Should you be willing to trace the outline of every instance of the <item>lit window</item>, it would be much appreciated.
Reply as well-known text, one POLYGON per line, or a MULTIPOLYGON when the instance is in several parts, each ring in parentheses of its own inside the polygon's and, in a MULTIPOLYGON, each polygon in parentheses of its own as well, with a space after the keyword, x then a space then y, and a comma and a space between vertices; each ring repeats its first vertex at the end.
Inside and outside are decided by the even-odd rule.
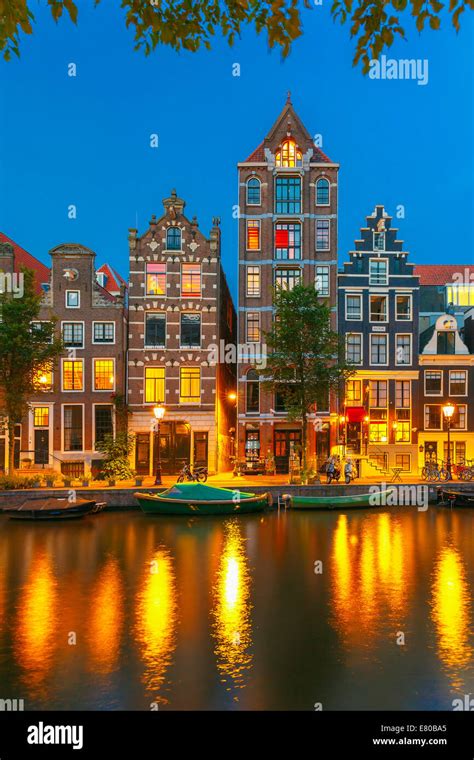
POLYGON ((402 321, 409 321, 412 319, 411 308, 411 295, 396 295, 396 319, 402 321))
POLYGON ((260 250, 260 220, 247 220, 246 226, 247 230, 246 235, 246 244, 247 250, 260 250))
POLYGON ((167 250, 181 250, 181 229, 175 226, 171 226, 173 227, 168 228, 166 235, 166 246, 167 250))
POLYGON ((371 419, 369 431, 369 439, 371 443, 387 443, 387 422, 372 421, 371 419))
POLYGON ((248 180, 246 188, 247 192, 247 205, 261 205, 261 185, 259 179, 253 177, 248 180))
POLYGON ((300 284, 301 278, 301 269, 275 269, 275 287, 280 288, 284 290, 292 290, 296 285, 300 284))
POLYGON ((386 285, 388 281, 388 270, 387 261, 384 259, 370 259, 369 266, 369 284, 374 285, 386 285))
POLYGON ((330 250, 330 224, 329 220, 317 220, 316 225, 316 250, 330 250))
POLYGON ((49 427, 49 407, 35 407, 33 411, 33 421, 34 427, 49 427))
POLYGON ((200 347, 201 343, 201 315, 193 313, 183 313, 181 316, 181 332, 180 343, 181 347, 191 348, 192 347, 200 347))
POLYGON ((387 364, 387 335, 378 335, 370 334, 370 363, 374 365, 380 364, 383 365, 387 364))
POLYGON ((246 295, 249 297, 260 297, 260 266, 247 266, 246 269, 246 295))
POLYGON ((362 336, 359 334, 348 334, 346 337, 346 358, 347 362, 353 364, 357 364, 357 365, 362 363, 362 336))
POLYGON ((316 266, 316 277, 315 286, 319 296, 329 296, 330 292, 329 270, 329 266, 316 266))
POLYGON ((347 380, 346 383, 346 404, 361 404, 362 400, 361 387, 361 380, 347 380))
POLYGON ((370 381, 369 388, 370 389, 369 396, 369 403, 371 408, 387 408, 387 381, 383 380, 384 381, 370 381))
POLYGON ((370 321, 373 322, 383 321, 383 322, 387 321, 387 296, 370 295, 370 321))
POLYGON ((145 346, 150 347, 164 347, 166 342, 166 315, 159 313, 149 313, 145 315, 145 346))
POLYGON ((361 295, 355 294, 357 295, 346 295, 346 320, 362 320, 362 299, 361 295))
POLYGON ((114 343, 115 339, 115 326, 113 322, 95 322, 93 328, 93 343, 114 343))
POLYGON ((64 450, 65 451, 81 451, 83 447, 83 407, 79 405, 65 405, 63 409, 64 450))
POLYGON ((145 370, 145 403, 163 403, 165 400, 165 369, 160 367, 147 367, 145 370))
POLYGON ((283 142, 280 150, 276 154, 276 167, 297 167, 302 166, 302 154, 298 149, 295 142, 292 140, 287 140, 283 142))
POLYGON ((80 308, 80 290, 67 290, 66 293, 66 303, 65 301, 66 308, 80 308))
POLYGON ((146 292, 150 295, 166 295, 166 263, 146 263, 146 292))
POLYGON ((330 187, 329 182, 326 178, 322 178, 317 181, 316 190, 316 201, 317 205, 329 205, 330 191, 330 187))
POLYGON ((459 285, 447 286, 447 302, 455 305, 464 306, 474 306, 474 284, 467 284, 465 285, 459 285))
POLYGON ((83 348, 84 342, 84 327, 82 323, 66 322, 62 324, 62 336, 65 347, 70 348, 83 348))
POLYGON ((384 251, 385 249, 385 233, 383 232, 374 232, 374 245, 373 250, 376 251, 384 251))
POLYGON ((396 381, 396 391, 395 404, 396 408, 410 408, 411 402, 411 382, 408 380, 403 380, 401 381, 396 381))
POLYGON ((182 264, 181 277, 181 296, 194 297, 201 297, 201 268, 200 264, 186 263, 182 264))
POLYGON ((402 335, 398 334, 396 337, 396 365, 407 365, 411 364, 411 335, 402 335))
POLYGON ((180 367, 180 403, 197 403, 200 401, 201 393, 201 373, 199 367, 180 367))
POLYGON ((53 377, 52 370, 48 369, 38 369, 35 373, 34 378, 34 382, 35 390, 42 391, 51 391, 53 384, 53 377))
POLYGON ((297 214, 301 213, 301 177, 276 177, 275 192, 275 213, 280 214, 297 214))
POLYGON ((64 391, 83 391, 83 360, 64 360, 62 365, 63 379, 62 385, 64 391))
POLYGON ((282 260, 299 260, 301 257, 301 225, 298 223, 289 223, 287 224, 277 224, 275 227, 275 258, 282 260))
POLYGON ((449 385, 450 389, 449 394, 451 396, 463 396, 467 395, 467 372, 464 370, 460 371, 451 371, 449 375, 449 385))
POLYGON ((94 390, 98 391, 109 390, 114 390, 115 378, 114 359, 94 359, 94 390))
POLYGON ((455 429, 464 430, 466 429, 466 410, 467 408, 465 404, 459 404, 456 408, 453 416, 451 422, 451 427, 455 429))
POLYGON ((249 343, 255 343, 260 341, 260 312, 246 312, 246 341, 249 343))
POLYGON ((433 370, 430 371, 426 370, 424 374, 425 382, 425 395, 442 395, 442 372, 433 370))

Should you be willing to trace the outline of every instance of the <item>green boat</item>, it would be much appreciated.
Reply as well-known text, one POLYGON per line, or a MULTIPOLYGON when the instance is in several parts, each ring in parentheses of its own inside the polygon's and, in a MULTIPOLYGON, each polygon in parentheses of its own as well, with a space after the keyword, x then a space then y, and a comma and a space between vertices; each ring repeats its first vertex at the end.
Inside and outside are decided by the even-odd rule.
POLYGON ((143 511, 148 514, 199 516, 204 515, 223 515, 249 513, 262 511, 266 507, 272 505, 272 498, 269 493, 257 494, 236 490, 213 487, 199 483, 191 483, 189 484, 176 484, 162 492, 157 494, 137 492, 134 495, 143 511))
POLYGON ((389 488, 385 490, 373 493, 360 493, 351 495, 335 496, 309 496, 287 495, 283 497, 291 508, 298 509, 324 509, 331 510, 385 506, 387 497, 392 494, 395 488, 389 488))

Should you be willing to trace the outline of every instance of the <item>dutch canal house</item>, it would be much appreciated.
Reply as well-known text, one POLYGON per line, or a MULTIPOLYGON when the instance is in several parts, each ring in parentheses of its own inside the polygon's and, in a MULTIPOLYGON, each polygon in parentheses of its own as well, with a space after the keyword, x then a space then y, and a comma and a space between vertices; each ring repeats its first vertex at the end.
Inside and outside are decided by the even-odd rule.
MULTIPOLYGON (((239 187, 239 280, 238 308, 240 360, 238 366, 238 455, 242 466, 251 471, 261 471, 273 455, 277 472, 288 472, 290 457, 298 454, 301 442, 301 423, 288 421, 282 399, 263 388, 256 369, 264 352, 264 333, 270 330, 273 316, 272 290, 274 286, 290 289, 297 283, 314 284, 321 298, 328 301, 333 311, 333 328, 336 324, 338 165, 325 154, 300 120, 288 96, 285 106, 267 136, 238 167, 239 187)), ((308 421, 308 439, 310 461, 326 459, 335 440, 337 425, 330 423, 330 399, 325 408, 316 410, 308 421), (322 429, 317 431, 313 417, 322 418, 322 429)))
POLYGON ((346 384, 344 402, 339 416, 340 454, 352 456, 361 461, 362 475, 391 475, 395 467, 403 473, 418 473, 418 440, 420 427, 418 397, 419 387, 418 339, 419 281, 414 272, 414 265, 408 262, 408 254, 383 206, 376 206, 375 210, 367 219, 367 225, 361 229, 361 235, 338 277, 339 332, 345 336, 347 359, 356 372, 346 384))
POLYGON ((200 230, 195 216, 191 221, 184 214, 185 203, 174 191, 164 201, 164 214, 158 219, 153 216, 146 231, 140 237, 136 228, 129 231, 130 267, 128 384, 129 428, 137 436, 132 464, 138 473, 146 475, 155 473, 159 446, 163 473, 175 474, 187 463, 208 466, 210 473, 230 468, 235 428, 232 414, 236 403, 228 397, 235 389, 235 365, 225 362, 222 353, 217 357, 214 347, 235 344, 235 314, 221 262, 219 220, 215 219, 208 239, 200 230), (165 414, 160 426, 160 440, 158 445, 153 409, 158 404, 164 404, 165 414))
MULTIPOLYGON (((96 448, 105 434, 115 431, 117 401, 125 395, 126 330, 126 285, 122 280, 117 294, 113 295, 98 282, 93 251, 79 244, 66 243, 51 250, 51 270, 7 237, 1 235, 0 268, 6 272, 19 272, 23 266, 33 270, 38 291, 43 293, 39 322, 55 319, 66 349, 51 372, 40 372, 38 379, 43 390, 30 398, 28 413, 15 430, 15 468, 41 474, 49 469, 60 472, 67 477, 78 477, 99 472, 102 455, 96 448)), ((5 469, 8 446, 6 434, 3 430, 0 439, 0 469, 5 469)))

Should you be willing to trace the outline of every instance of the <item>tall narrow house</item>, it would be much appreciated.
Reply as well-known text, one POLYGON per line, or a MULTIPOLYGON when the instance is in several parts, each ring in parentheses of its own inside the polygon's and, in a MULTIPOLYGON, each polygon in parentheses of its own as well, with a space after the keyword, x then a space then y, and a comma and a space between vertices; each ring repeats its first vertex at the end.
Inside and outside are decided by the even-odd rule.
POLYGON ((210 473, 230 468, 234 433, 232 390, 235 396, 235 365, 225 361, 224 351, 217 352, 217 347, 235 343, 235 313, 221 263, 219 219, 215 219, 208 239, 200 230, 195 216, 191 221, 184 213, 185 203, 174 191, 164 201, 164 214, 158 219, 153 216, 146 231, 140 237, 134 228, 129 233, 130 261, 128 400, 130 410, 129 429, 136 434, 133 464, 139 474, 149 475, 156 471, 159 450, 163 473, 175 474, 187 463, 208 466, 210 473), (164 404, 165 415, 160 427, 160 441, 155 428, 153 409, 158 404, 164 404))
MULTIPOLYGON (((315 285, 321 298, 329 302, 333 311, 333 328, 336 324, 338 167, 317 145, 296 113, 289 96, 282 112, 265 138, 246 160, 238 164, 239 190, 239 303, 238 313, 240 354, 238 369, 238 455, 249 470, 262 468, 263 461, 271 453, 274 457, 277 472, 288 472, 290 454, 298 451, 301 440, 301 424, 288 420, 280 398, 263 389, 256 367, 265 353, 265 332, 271 329, 273 314, 273 286, 291 289, 298 282, 315 285)), ((327 408, 314 411, 323 421, 315 426, 313 418, 309 420, 308 440, 310 458, 324 459, 328 455, 335 432, 335 425, 330 425, 329 399, 327 408)))

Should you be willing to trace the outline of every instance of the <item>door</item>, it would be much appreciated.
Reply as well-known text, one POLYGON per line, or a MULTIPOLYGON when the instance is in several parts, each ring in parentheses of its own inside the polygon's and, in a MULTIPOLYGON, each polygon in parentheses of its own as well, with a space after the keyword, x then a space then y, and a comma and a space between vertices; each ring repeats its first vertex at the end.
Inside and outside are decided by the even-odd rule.
POLYGON ((136 438, 136 446, 135 469, 138 475, 149 475, 150 457, 150 438, 149 433, 137 433, 136 438))
POLYGON ((34 429, 34 465, 47 465, 49 461, 49 429, 34 429))
POLYGON ((317 464, 318 470, 324 462, 328 459, 330 452, 330 427, 329 423, 324 423, 321 430, 316 431, 316 448, 317 464))
MULTIPOLYGON (((183 422, 162 422, 160 425, 160 453, 161 467, 163 474, 178 474, 185 464, 190 463, 191 443, 191 435, 190 424, 183 422)), ((153 451, 154 471, 156 471, 158 456, 158 436, 155 431, 154 438, 154 447, 153 451)))
POLYGON ((5 438, 1 436, 0 441, 0 472, 4 472, 5 470, 5 463, 6 451, 5 438))
POLYGON ((437 448, 438 444, 437 441, 426 441, 425 446, 425 462, 430 461, 437 462, 438 454, 437 448))
POLYGON ((274 444, 275 466, 277 474, 289 473, 289 463, 290 453, 300 451, 301 441, 301 430, 290 430, 285 429, 281 430, 275 430, 274 437, 274 444))
POLYGON ((206 430, 201 432, 194 432, 194 453, 193 460, 195 466, 201 466, 208 467, 208 434, 206 430))
POLYGON ((349 422, 347 425, 347 447, 348 453, 359 455, 361 452, 361 422, 349 422))

